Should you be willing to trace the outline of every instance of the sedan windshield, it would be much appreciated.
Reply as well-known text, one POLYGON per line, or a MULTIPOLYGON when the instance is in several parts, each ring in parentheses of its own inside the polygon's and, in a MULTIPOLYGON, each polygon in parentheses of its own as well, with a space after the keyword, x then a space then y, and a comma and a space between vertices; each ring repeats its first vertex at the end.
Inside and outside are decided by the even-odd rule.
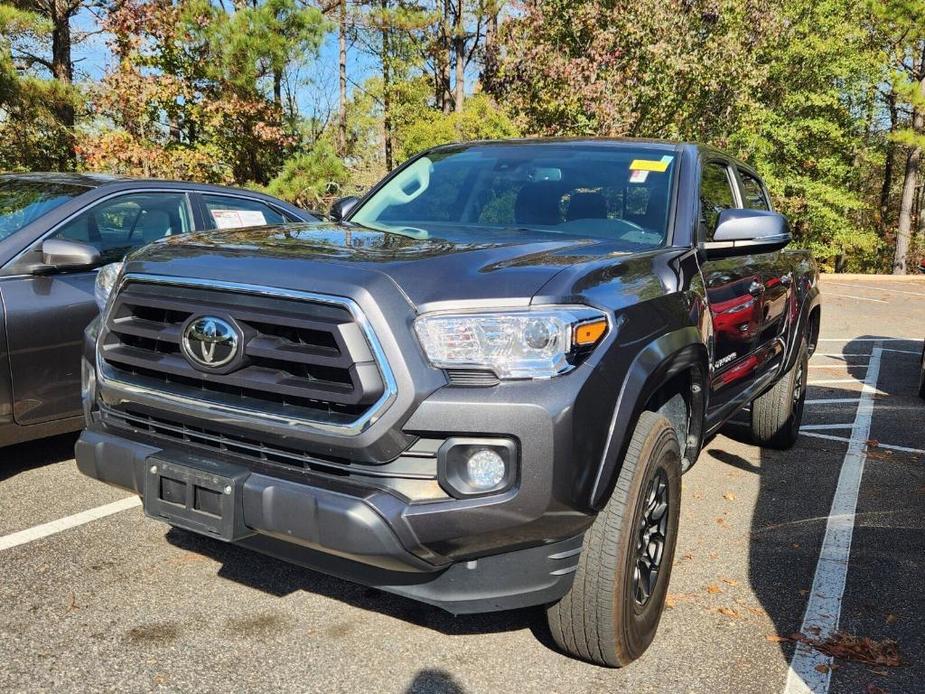
POLYGON ((366 227, 420 238, 448 235, 461 232, 488 240, 495 232, 527 231, 574 235, 611 240, 631 251, 661 246, 666 238, 675 164, 674 149, 632 145, 571 143, 505 145, 475 145, 443 149, 418 158, 394 175, 351 216, 349 221, 366 227))
POLYGON ((0 178, 0 241, 10 236, 46 213, 73 198, 87 191, 85 187, 73 185, 9 178, 0 178))

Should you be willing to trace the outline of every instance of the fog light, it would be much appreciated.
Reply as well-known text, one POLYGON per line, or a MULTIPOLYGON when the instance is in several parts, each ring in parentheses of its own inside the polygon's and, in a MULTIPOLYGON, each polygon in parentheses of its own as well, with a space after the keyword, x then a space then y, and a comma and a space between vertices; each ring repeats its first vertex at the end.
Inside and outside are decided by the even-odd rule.
POLYGON ((473 488, 480 490, 486 490, 494 488, 505 478, 505 463, 499 454, 493 450, 481 449, 470 455, 467 461, 467 476, 473 488))
POLYGON ((513 487, 517 479, 518 461, 518 446, 513 440, 505 438, 485 438, 451 437, 445 441, 438 451, 438 478, 442 487, 453 496, 460 498, 505 492, 513 487))

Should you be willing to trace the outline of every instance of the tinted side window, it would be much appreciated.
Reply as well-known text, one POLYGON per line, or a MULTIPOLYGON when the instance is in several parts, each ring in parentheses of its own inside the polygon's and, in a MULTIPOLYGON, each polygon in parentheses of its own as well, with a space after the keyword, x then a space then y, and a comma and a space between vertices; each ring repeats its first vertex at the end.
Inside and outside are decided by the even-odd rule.
POLYGON ((701 234, 705 240, 710 241, 715 231, 720 213, 726 209, 735 208, 735 201, 728 174, 728 167, 720 162, 706 162, 703 168, 700 195, 701 208, 700 217, 701 234))
POLYGON ((144 193, 123 195, 103 202, 85 211, 61 227, 52 237, 82 242, 92 245, 99 250, 105 262, 120 261, 126 253, 163 237, 190 231, 191 227, 185 193, 144 193))
POLYGON ((758 179, 747 172, 739 170, 739 174, 742 182, 742 186, 743 206, 749 209, 770 210, 770 206, 761 183, 758 179))
POLYGON ((214 228, 226 229, 286 223, 288 220, 281 214, 266 204, 256 200, 220 195, 212 195, 204 194, 202 197, 214 228))

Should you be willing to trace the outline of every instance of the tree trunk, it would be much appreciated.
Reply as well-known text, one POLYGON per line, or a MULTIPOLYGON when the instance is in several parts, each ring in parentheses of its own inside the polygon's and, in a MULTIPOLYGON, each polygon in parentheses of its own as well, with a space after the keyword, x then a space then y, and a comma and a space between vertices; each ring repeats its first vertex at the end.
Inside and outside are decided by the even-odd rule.
POLYGON ((440 45, 436 51, 437 59, 437 73, 438 90, 437 102, 440 109, 447 115, 451 109, 452 95, 450 91, 451 71, 451 65, 453 50, 450 27, 452 10, 451 4, 452 0, 443 0, 443 15, 440 30, 440 45))
POLYGON ((391 171, 393 167, 393 132, 391 108, 391 53, 390 30, 385 15, 389 5, 389 0, 382 0, 381 5, 383 11, 383 22, 381 30, 382 50, 383 104, 383 123, 385 167, 387 171, 391 171))
MULTIPOLYGON (((67 85, 73 84, 73 66, 71 58, 71 34, 70 23, 71 13, 66 5, 56 0, 52 5, 50 19, 52 23, 52 72, 55 79, 67 85)), ((75 115, 73 106, 69 103, 61 103, 56 110, 59 121, 68 128, 74 127, 75 115)))
MULTIPOLYGON (((887 138, 883 181, 880 193, 880 224, 885 227, 888 218, 890 197, 893 180, 893 171, 895 164, 896 146, 892 139, 887 138)), ((898 118, 898 113, 895 94, 891 91, 887 98, 890 120, 889 134, 892 135, 897 126, 898 118)))
POLYGON ((465 92, 465 46, 464 23, 463 10, 464 12, 464 0, 457 0, 454 31, 455 65, 455 90, 454 101, 455 109, 457 112, 462 111, 465 92))
POLYGON ((346 42, 347 24, 347 0, 340 0, 339 5, 339 80, 338 125, 338 152, 342 157, 346 150, 347 134, 346 102, 347 98, 347 46, 346 42))
MULTIPOLYGON (((913 224, 913 210, 918 182, 918 176, 922 155, 922 148, 918 146, 913 146, 909 153, 905 169, 893 264, 892 269, 894 275, 906 274, 913 224)), ((925 114, 921 107, 914 107, 912 127, 914 133, 921 136, 925 130, 925 114)), ((920 67, 918 91, 921 97, 925 99, 925 51, 923 51, 920 67)))
POLYGON ((282 69, 273 68, 273 99, 274 105, 278 108, 282 108, 282 69))

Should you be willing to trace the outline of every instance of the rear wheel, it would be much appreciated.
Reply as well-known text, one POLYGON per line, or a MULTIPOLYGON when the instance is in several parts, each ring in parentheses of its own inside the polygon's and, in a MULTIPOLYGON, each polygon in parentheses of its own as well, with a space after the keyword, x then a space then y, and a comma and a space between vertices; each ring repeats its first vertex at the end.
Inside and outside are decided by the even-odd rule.
POLYGON ((805 339, 801 339, 798 356, 795 364, 769 391, 753 401, 751 411, 751 425, 753 436, 759 445, 770 448, 788 449, 794 445, 798 439, 806 395, 806 385, 808 366, 808 351, 805 339))
POLYGON ((561 649, 570 655, 605 666, 617 667, 626 665, 642 655, 653 639, 662 613, 673 561, 680 507, 681 455, 675 430, 665 417, 649 411, 641 413, 612 495, 587 533, 572 587, 560 601, 546 610, 552 636, 561 649))

